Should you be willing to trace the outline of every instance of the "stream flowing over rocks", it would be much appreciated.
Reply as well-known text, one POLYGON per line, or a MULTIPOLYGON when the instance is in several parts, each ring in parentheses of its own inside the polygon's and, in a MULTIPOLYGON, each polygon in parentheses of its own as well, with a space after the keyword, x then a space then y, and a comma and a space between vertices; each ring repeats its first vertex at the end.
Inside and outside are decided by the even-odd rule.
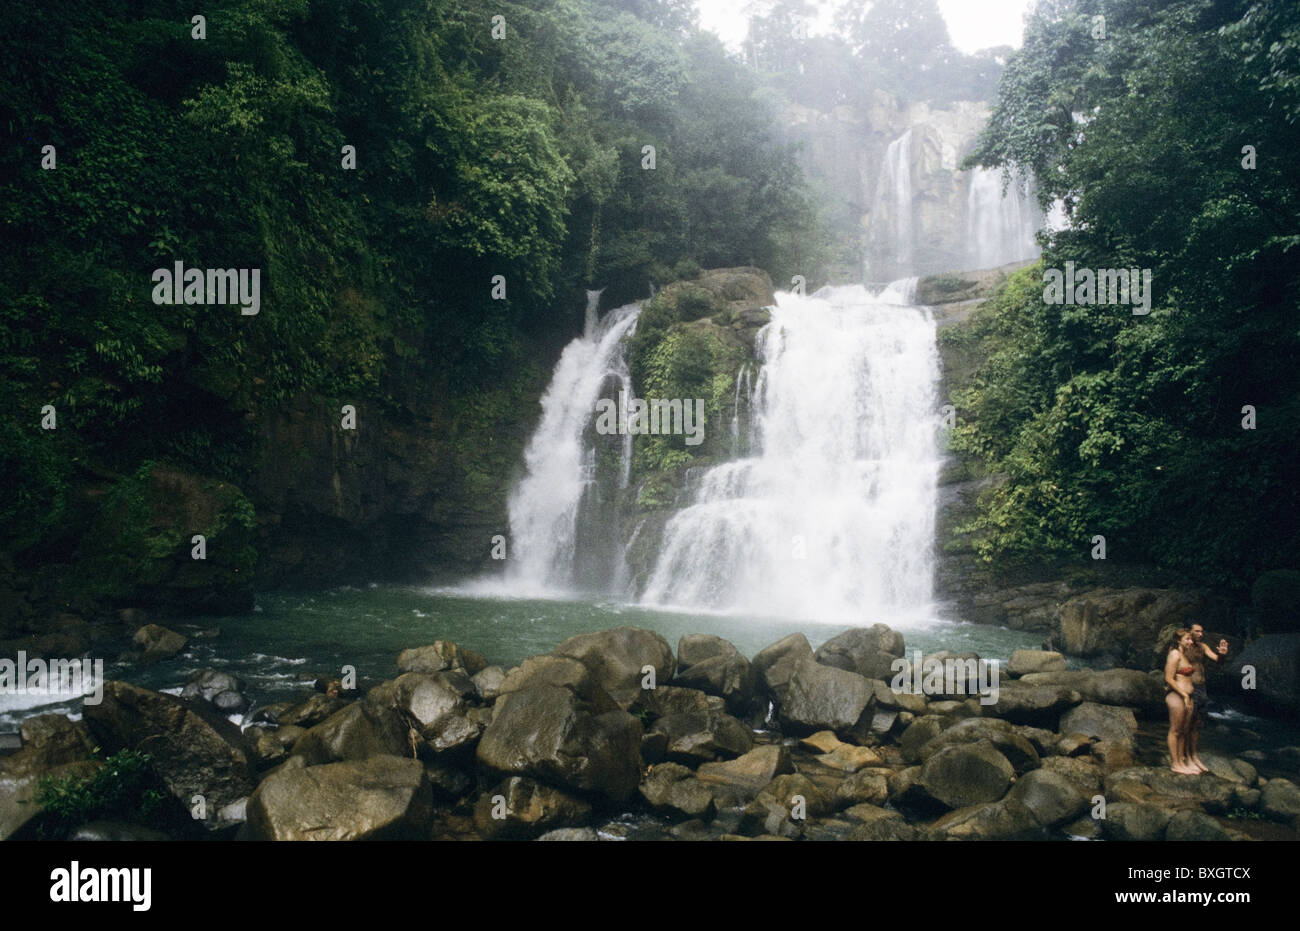
MULTIPOLYGON (((153 824, 104 818, 60 827, 84 837, 152 837, 266 840, 452 839, 927 840, 1072 839, 1147 840, 1297 839, 1300 835, 1300 748, 1257 746, 1239 758, 1215 750, 1222 725, 1206 730, 1201 755, 1212 772, 1198 776, 1174 774, 1163 758, 1167 721, 1159 672, 1070 670, 1059 653, 1025 649, 1012 655, 991 704, 973 678, 947 677, 936 695, 894 690, 893 663, 906 655, 903 634, 878 624, 844 631, 814 651, 803 634, 793 634, 747 658, 726 640, 710 635, 684 635, 674 650, 659 634, 631 627, 581 634, 508 670, 447 640, 403 651, 393 677, 361 691, 323 682, 321 691, 245 713, 242 730, 228 719, 229 708, 251 706, 240 679, 213 672, 197 673, 178 698, 115 680, 106 683, 103 703, 86 706, 84 720, 42 714, 23 723, 21 748, 0 760, 0 839, 47 837, 57 818, 37 801, 42 778, 91 774, 105 766, 96 752, 145 751, 164 793, 167 818, 153 824)), ((948 653, 925 658, 972 669, 979 657, 948 653)))

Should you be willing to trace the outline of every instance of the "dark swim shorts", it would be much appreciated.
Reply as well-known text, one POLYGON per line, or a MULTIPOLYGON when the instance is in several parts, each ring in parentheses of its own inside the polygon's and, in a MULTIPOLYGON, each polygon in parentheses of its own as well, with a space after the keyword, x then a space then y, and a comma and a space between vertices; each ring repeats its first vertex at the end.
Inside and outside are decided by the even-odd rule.
POLYGON ((1193 714, 1199 720, 1203 721, 1210 705, 1206 687, 1203 683, 1193 685, 1192 695, 1194 702, 1193 714))

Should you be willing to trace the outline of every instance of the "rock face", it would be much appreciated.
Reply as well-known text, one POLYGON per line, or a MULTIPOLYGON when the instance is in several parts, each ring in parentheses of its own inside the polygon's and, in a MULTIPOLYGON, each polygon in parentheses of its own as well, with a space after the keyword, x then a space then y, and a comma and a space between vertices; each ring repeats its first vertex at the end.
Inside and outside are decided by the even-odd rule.
POLYGON ((1066 654, 1084 657, 1110 656, 1119 665, 1141 667, 1149 666, 1151 646, 1166 625, 1185 627, 1198 620, 1208 623, 1208 616, 1218 616, 1220 610, 1214 602, 1201 593, 1145 588, 1112 589, 1100 588, 1073 597, 1061 604, 1059 620, 1049 641, 1066 654))
POLYGON ((546 782, 623 801, 635 792, 640 780, 640 746, 643 730, 637 719, 621 710, 600 712, 567 689, 555 686, 543 685, 501 696, 496 703, 494 716, 478 744, 477 759, 482 765, 501 773, 531 776, 546 782))
POLYGON ((265 779, 249 799, 247 807, 247 831, 251 840, 405 840, 428 839, 432 813, 431 791, 422 765, 416 761, 381 755, 366 760, 282 769, 265 779))
POLYGON ((189 706, 173 697, 118 681, 105 682, 103 702, 85 706, 85 722, 108 754, 127 747, 148 752, 158 773, 172 793, 188 808, 194 795, 203 795, 209 808, 215 810, 250 794, 254 786, 250 751, 238 729, 224 718, 195 706, 189 706))

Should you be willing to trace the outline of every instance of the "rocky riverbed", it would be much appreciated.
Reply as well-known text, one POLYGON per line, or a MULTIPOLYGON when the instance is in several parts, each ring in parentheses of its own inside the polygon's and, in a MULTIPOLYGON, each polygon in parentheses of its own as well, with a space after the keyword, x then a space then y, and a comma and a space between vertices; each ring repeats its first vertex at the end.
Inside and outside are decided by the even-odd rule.
POLYGON ((579 839, 618 838, 866 840, 1029 839, 1197 840, 1300 839, 1300 747, 1258 745, 1235 756, 1215 748, 1251 744, 1250 737, 1212 720, 1200 755, 1213 772, 1196 777, 1171 773, 1163 759, 1165 710, 1159 672, 1068 670, 1062 654, 1019 650, 1000 671, 997 691, 979 693, 974 654, 926 656, 957 672, 938 685, 927 677, 923 694, 896 690, 895 662, 908 654, 902 634, 880 624, 846 631, 814 650, 802 634, 791 635, 747 658, 726 640, 710 635, 682 636, 675 650, 657 633, 629 627, 579 635, 508 670, 447 640, 409 649, 396 658, 395 677, 363 689, 325 681, 298 701, 251 708, 238 678, 216 671, 196 675, 179 697, 112 680, 81 720, 46 714, 23 722, 21 748, 0 759, 0 838, 67 836, 84 839, 579 839), (42 777, 111 786, 119 750, 144 752, 160 791, 150 817, 114 816, 40 805, 42 777))

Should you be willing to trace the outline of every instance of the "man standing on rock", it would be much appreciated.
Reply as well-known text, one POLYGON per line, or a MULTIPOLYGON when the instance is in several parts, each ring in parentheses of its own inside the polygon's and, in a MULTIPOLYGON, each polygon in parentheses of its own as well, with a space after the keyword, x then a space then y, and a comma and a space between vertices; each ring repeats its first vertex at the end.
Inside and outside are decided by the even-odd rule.
POLYGON ((1217 651, 1212 649, 1203 642, 1204 628, 1201 623, 1193 623, 1190 628, 1193 640, 1200 654, 1196 658, 1201 661, 1192 663, 1193 672, 1191 677, 1193 689, 1194 709, 1187 740, 1187 760, 1202 772, 1209 772, 1208 768, 1200 760, 1198 754, 1200 731, 1210 704, 1206 687, 1206 669, 1204 658, 1217 662, 1226 657, 1229 647, 1227 639, 1220 639, 1217 651))

